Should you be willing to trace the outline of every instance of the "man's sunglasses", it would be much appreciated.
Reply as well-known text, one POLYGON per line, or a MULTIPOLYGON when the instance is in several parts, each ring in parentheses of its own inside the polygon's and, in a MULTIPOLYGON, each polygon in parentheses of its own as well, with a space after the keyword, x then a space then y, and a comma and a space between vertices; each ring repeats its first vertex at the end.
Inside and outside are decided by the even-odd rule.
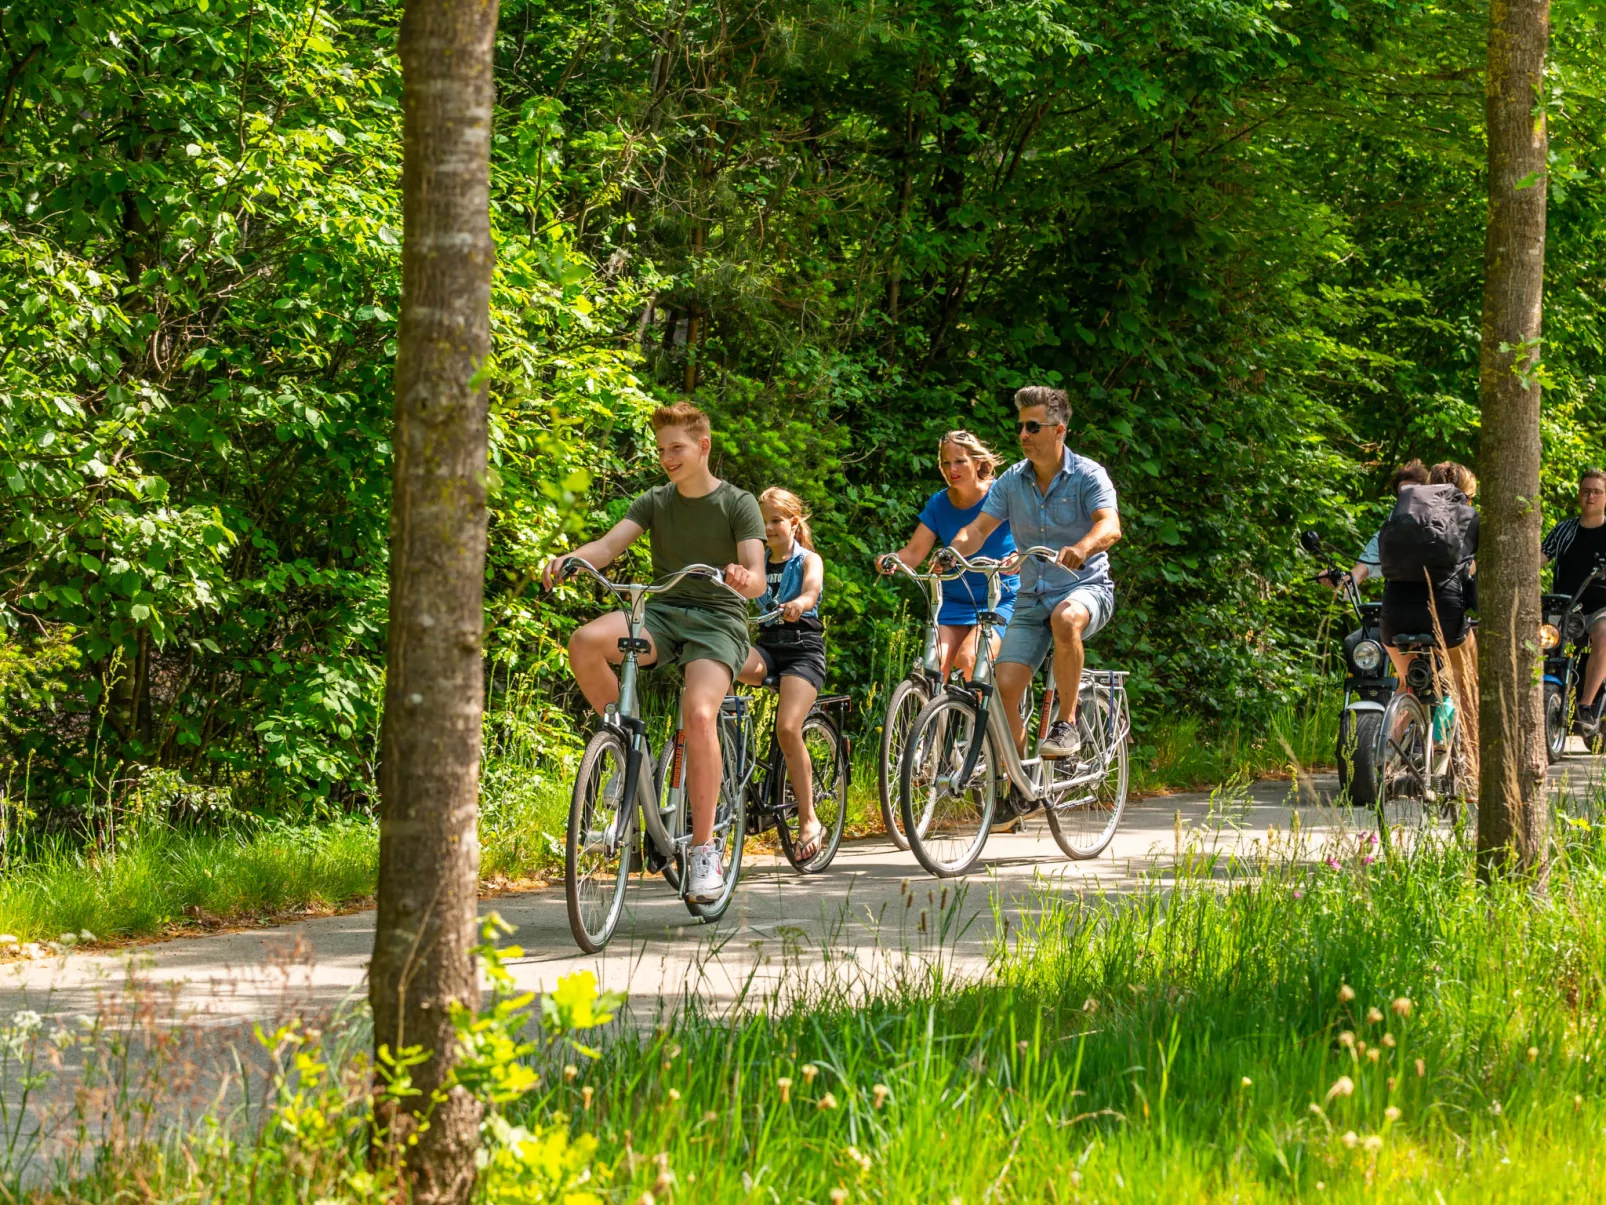
POLYGON ((1047 423, 1035 420, 1018 421, 1015 425, 1018 433, 1028 433, 1035 436, 1046 429, 1051 429, 1057 426, 1057 423, 1047 423))

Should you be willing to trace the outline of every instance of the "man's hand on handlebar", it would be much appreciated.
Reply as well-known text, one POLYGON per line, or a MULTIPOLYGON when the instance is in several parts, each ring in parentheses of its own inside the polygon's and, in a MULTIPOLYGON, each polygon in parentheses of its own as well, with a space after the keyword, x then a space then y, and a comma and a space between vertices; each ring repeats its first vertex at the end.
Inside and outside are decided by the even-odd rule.
POLYGON ((1056 559, 1058 564, 1071 571, 1075 571, 1081 569, 1085 563, 1086 558, 1075 545, 1067 545, 1061 548, 1056 559))
POLYGON ((1315 575, 1315 579, 1332 590, 1337 591, 1345 579, 1350 577, 1350 575, 1334 569, 1326 569, 1315 575))

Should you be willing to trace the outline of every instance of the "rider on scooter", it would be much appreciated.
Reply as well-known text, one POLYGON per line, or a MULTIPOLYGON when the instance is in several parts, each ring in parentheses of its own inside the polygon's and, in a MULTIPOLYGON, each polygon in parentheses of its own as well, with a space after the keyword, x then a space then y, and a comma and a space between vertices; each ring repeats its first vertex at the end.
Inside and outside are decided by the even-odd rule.
MULTIPOLYGON (((1579 477, 1579 515, 1558 522, 1543 539, 1541 550, 1544 561, 1555 563, 1552 591, 1568 594, 1575 592, 1600 559, 1606 558, 1606 470, 1588 467, 1579 477)), ((1592 726, 1599 723, 1605 694, 1600 689, 1606 678, 1606 582, 1595 582, 1580 600, 1585 630, 1589 634, 1591 650, 1579 696, 1580 718, 1592 726)))

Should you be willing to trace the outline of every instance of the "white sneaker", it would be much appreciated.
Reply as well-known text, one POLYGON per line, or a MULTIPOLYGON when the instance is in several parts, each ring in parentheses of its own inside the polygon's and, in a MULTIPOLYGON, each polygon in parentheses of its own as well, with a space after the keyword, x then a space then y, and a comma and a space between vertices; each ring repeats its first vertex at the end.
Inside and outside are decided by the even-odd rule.
POLYGON ((715 842, 700 846, 690 846, 688 853, 687 899, 692 903, 717 903, 725 885, 725 876, 720 848, 715 842))

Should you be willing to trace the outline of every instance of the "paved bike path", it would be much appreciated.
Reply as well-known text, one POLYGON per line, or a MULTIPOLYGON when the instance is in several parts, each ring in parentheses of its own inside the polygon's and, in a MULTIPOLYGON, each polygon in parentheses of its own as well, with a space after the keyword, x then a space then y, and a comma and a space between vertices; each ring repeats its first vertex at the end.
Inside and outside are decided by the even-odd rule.
MULTIPOLYGON (((698 925, 658 878, 632 879, 627 909, 611 946, 600 955, 581 955, 570 937, 561 886, 482 901, 518 928, 512 939, 527 951, 511 965, 519 986, 540 992, 571 971, 591 969, 605 987, 629 992, 638 1013, 696 998, 715 1009, 809 982, 855 991, 938 966, 958 975, 981 974, 1002 916, 1014 924, 1051 897, 1130 893, 1148 875, 1167 873, 1180 849, 1249 854, 1275 830, 1285 840, 1296 820, 1314 858, 1321 842, 1355 833, 1355 814, 1326 804, 1335 784, 1330 775, 1304 782, 1266 781, 1241 790, 1164 796, 1131 804, 1110 849, 1094 861, 1070 862, 1060 853, 1040 818, 1019 834, 992 836, 977 873, 945 884, 926 875, 910 855, 876 838, 845 843, 832 867, 822 876, 799 877, 779 858, 750 857, 732 906, 718 925, 698 925)), ((148 999, 173 1019, 200 1026, 271 1020, 297 1013, 318 1015, 363 997, 374 915, 367 911, 258 930, 179 939, 100 954, 85 953, 0 967, 0 1018, 25 1007, 50 1015, 94 1014, 101 1001, 124 993, 132 967, 148 999)), ((1573 756, 1556 769, 1576 791, 1606 775, 1602 760, 1573 756)))

